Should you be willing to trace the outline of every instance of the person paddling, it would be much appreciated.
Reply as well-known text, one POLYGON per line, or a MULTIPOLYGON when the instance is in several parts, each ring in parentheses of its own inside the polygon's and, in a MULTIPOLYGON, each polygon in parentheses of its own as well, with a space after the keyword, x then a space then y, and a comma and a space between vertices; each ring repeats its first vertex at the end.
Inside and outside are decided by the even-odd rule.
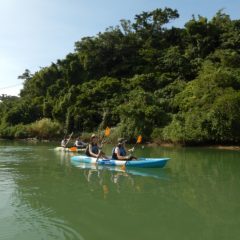
POLYGON ((85 152, 87 156, 91 157, 100 158, 108 159, 109 158, 105 156, 104 152, 101 151, 101 147, 98 144, 98 137, 94 134, 93 133, 90 139, 90 142, 86 149, 86 152, 85 152))
MULTIPOLYGON (((112 159, 119 160, 136 160, 137 158, 133 156, 129 155, 127 155, 127 152, 125 146, 126 140, 123 138, 118 138, 118 142, 117 146, 113 148, 112 153, 112 159)), ((130 152, 134 150, 132 149, 127 150, 130 152)))
POLYGON ((66 148, 73 134, 73 131, 69 136, 69 138, 64 137, 62 141, 61 142, 61 147, 66 148))
POLYGON ((61 147, 66 148, 67 142, 68 144, 68 140, 65 136, 64 138, 61 142, 61 147))
POLYGON ((74 147, 77 147, 79 149, 85 148, 87 145, 85 142, 81 141, 80 137, 78 137, 75 142, 74 145, 74 147))

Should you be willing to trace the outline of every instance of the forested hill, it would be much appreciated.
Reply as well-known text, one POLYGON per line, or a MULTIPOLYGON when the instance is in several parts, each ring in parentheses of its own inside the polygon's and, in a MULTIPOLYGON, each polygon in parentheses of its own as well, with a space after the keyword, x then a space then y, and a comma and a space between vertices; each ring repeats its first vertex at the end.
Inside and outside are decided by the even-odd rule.
POLYGON ((7 96, 3 96, 0 105, 1 122, 0 129, 0 137, 25 137, 38 134, 34 129, 41 118, 50 125, 45 127, 46 135, 51 136, 55 134, 53 129, 65 129, 69 132, 92 132, 107 126, 114 127, 117 134, 132 139, 139 134, 143 134, 143 139, 161 142, 198 143, 237 143, 240 139, 240 20, 231 20, 229 16, 220 10, 211 20, 201 16, 194 17, 187 22, 183 28, 169 27, 179 15, 177 10, 166 8, 147 12, 143 12, 135 16, 134 21, 121 20, 118 26, 109 28, 93 37, 85 37, 75 43, 75 51, 64 58, 32 74, 27 70, 20 76, 25 82, 19 98, 7 96))

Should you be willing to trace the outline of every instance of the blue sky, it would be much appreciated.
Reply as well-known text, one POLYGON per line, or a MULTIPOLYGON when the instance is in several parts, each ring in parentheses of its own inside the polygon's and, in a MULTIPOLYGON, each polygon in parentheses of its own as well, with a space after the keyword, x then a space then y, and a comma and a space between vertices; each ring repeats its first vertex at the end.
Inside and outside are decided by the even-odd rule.
POLYGON ((74 52, 74 43, 85 36, 94 36, 99 32, 103 32, 108 26, 115 26, 119 24, 120 19, 126 19, 133 20, 134 16, 144 11, 150 11, 156 8, 170 7, 178 10, 180 14, 180 18, 173 22, 174 26, 183 26, 185 22, 189 20, 193 14, 212 18, 218 10, 224 8, 225 13, 229 14, 232 19, 239 19, 240 5, 240 0, 203 0, 199 1, 191 0, 0 0, 0 94, 17 95, 22 87, 23 80, 16 78, 23 73, 25 69, 29 69, 33 73, 41 67, 49 66, 51 63, 63 58, 70 52, 74 52))

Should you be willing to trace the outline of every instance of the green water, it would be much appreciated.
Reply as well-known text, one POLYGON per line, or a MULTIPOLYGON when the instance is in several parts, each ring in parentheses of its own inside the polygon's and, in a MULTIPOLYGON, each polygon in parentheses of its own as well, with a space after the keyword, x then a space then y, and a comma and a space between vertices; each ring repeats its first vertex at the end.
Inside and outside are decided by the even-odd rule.
MULTIPOLYGON (((156 240, 162 239, 167 240, 193 240, 197 239, 202 240, 239 239, 240 233, 240 152, 236 151, 209 149, 205 148, 173 148, 147 147, 136 150, 136 155, 152 157, 162 156, 172 158, 164 168, 144 170, 134 169, 125 172, 120 169, 99 169, 85 165, 75 165, 71 163, 69 154, 54 152, 54 144, 40 144, 0 141, 0 240, 40 240, 50 239, 121 240, 156 240)), ((104 150, 109 153, 111 146, 104 150)))

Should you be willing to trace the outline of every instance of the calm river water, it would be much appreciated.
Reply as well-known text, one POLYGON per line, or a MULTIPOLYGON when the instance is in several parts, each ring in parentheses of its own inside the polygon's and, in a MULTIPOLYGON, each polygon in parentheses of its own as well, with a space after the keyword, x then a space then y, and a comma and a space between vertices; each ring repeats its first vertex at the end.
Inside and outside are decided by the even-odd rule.
MULTIPOLYGON (((148 147, 138 149, 135 155, 153 157, 161 156, 172 158, 163 169, 135 169, 124 171, 120 169, 99 169, 87 165, 73 164, 70 160, 70 154, 55 152, 53 144, 13 142, 9 141, 0 141, 0 240, 50 240, 54 239, 107 240, 198 240, 236 240, 240 239, 240 151, 221 150, 202 148, 176 148, 148 147)), ((104 148, 108 154, 111 150, 111 145, 104 148)))

